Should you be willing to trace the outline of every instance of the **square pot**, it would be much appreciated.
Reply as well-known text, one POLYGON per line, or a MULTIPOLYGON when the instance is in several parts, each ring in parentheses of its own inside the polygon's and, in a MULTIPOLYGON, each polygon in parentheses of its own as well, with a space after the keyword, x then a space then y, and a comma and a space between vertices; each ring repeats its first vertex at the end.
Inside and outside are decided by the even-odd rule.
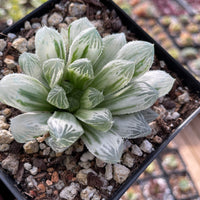
MULTIPOLYGON (((158 59, 164 61, 168 67, 169 70, 178 76, 181 81, 195 94, 199 96, 200 88, 200 83, 190 74, 175 60, 171 56, 154 40, 145 32, 123 11, 119 8, 116 4, 109 0, 100 0, 107 8, 111 10, 115 10, 117 14, 121 20, 124 26, 125 26, 132 32, 136 35, 137 39, 147 41, 155 45, 155 53, 158 59)), ((186 120, 173 131, 173 133, 169 134, 168 138, 161 143, 161 144, 157 146, 156 150, 149 154, 141 164, 128 178, 112 195, 109 199, 112 200, 118 200, 123 194, 136 180, 139 176, 145 169, 159 154, 168 144, 180 131, 183 128, 200 112, 200 108, 197 108, 186 120)), ((59 0, 50 0, 44 4, 40 7, 4 31, 3 34, 12 33, 18 32, 24 25, 25 21, 35 18, 39 17, 51 10, 55 4, 59 2, 59 0)), ((17 199, 21 200, 25 199, 15 186, 14 182, 0 169, 0 178, 17 199)))

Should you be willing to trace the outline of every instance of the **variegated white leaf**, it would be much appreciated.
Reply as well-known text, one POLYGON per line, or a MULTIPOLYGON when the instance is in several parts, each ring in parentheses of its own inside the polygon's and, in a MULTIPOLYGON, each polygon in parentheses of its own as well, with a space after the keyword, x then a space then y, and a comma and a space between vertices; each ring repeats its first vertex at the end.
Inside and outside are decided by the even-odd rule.
POLYGON ((135 80, 135 78, 140 76, 150 69, 151 65, 152 66, 154 58, 154 45, 150 43, 142 41, 132 41, 123 46, 119 52, 117 54, 116 59, 122 59, 132 61, 136 62, 135 63, 135 72, 133 77, 135 80))
POLYGON ((42 66, 43 70, 44 76, 50 87, 51 88, 52 88, 56 85, 61 83, 63 77, 64 71, 64 67, 65 65, 63 60, 58 58, 54 58, 47 60, 43 63, 43 68, 42 66))
POLYGON ((151 129, 145 119, 143 115, 140 112, 134 113, 127 115, 114 116, 113 119, 114 121, 113 128, 111 128, 123 138, 127 138, 132 139, 142 137, 144 137, 150 134, 151 133, 151 129))
POLYGON ((94 74, 92 65, 90 61, 86 58, 82 59, 79 59, 75 61, 71 64, 68 66, 67 71, 68 69, 67 75, 67 79, 71 82, 76 86, 76 88, 82 89, 86 88, 91 81, 94 77, 94 74))
POLYGON ((82 31, 87 29, 90 28, 94 27, 92 23, 85 17, 83 18, 79 18, 81 19, 76 20, 69 25, 68 32, 68 36, 69 46, 71 45, 74 40, 82 31))
POLYGON ((24 53, 20 55, 19 60, 19 64, 21 68, 24 73, 37 79, 43 83, 44 81, 42 67, 40 62, 36 54, 35 54, 24 52, 24 53))
POLYGON ((131 80, 133 76, 135 68, 135 63, 131 61, 121 60, 114 60, 110 62, 105 66, 104 66, 102 70, 98 73, 93 81, 90 86, 95 88, 101 91, 103 91, 104 95, 107 95, 115 92, 126 86, 131 80))
POLYGON ((145 110, 140 111, 144 117, 147 122, 149 123, 155 120, 159 115, 154 111, 150 108, 145 110))
POLYGON ((52 88, 48 95, 47 100, 50 104, 60 109, 67 109, 69 107, 69 103, 64 89, 61 87, 57 85, 53 88, 52 88))
POLYGON ((63 28, 62 27, 60 33, 63 39, 64 45, 66 46, 64 46, 66 50, 67 53, 69 48, 68 39, 68 30, 67 30, 63 28))
POLYGON ((36 79, 27 75, 21 74, 12 74, 5 76, 0 82, 0 101, 6 104, 16 108, 24 112, 37 111, 48 111, 53 109, 53 105, 52 107, 46 100, 48 93, 47 89, 36 79))
POLYGON ((94 66, 94 71, 96 75, 108 62, 110 62, 115 57, 117 53, 126 43, 126 38, 124 33, 117 33, 119 34, 115 34, 109 35, 107 36, 102 39, 103 43, 103 50, 99 58, 96 62, 94 66))
POLYGON ((24 143, 32 140, 36 137, 46 134, 49 130, 47 125, 47 121, 51 115, 52 114, 47 112, 45 113, 27 113, 19 115, 11 119, 11 132, 16 141, 20 143, 24 143))
POLYGON ((78 110, 75 115, 79 120, 92 127, 96 129, 97 130, 104 131, 104 132, 109 130, 112 126, 113 122, 112 119, 112 115, 110 111, 107 109, 101 108, 99 109, 95 109, 91 110, 81 109, 78 110))
POLYGON ((102 41, 101 37, 98 32, 95 28, 89 28, 83 31, 76 37, 75 38, 70 47, 69 52, 68 64, 72 63, 73 62, 78 59, 83 58, 87 58, 92 62, 90 63, 94 64, 100 55, 102 51, 102 41))
POLYGON ((114 94, 106 96, 105 99, 98 107, 108 108, 112 113, 113 115, 117 115, 128 114, 144 110, 150 107, 154 104, 158 97, 158 92, 153 88, 149 85, 143 82, 139 82, 135 83, 132 83, 127 86, 114 94))
POLYGON ((150 85, 158 91, 159 97, 163 96, 169 92, 172 89, 175 79, 172 78, 169 74, 164 71, 158 70, 153 70, 146 73, 142 76, 137 79, 137 81, 140 81, 148 83, 150 85))
POLYGON ((88 127, 84 127, 85 131, 85 132, 81 137, 81 138, 88 149, 88 150, 98 158, 103 161, 108 163, 112 163, 114 164, 121 161, 120 160, 120 159, 122 155, 124 147, 123 139, 111 129, 107 132, 101 132, 96 130, 92 128, 87 126, 88 127))
POLYGON ((84 131, 82 128, 82 127, 77 120, 72 114, 65 112, 54 112, 54 114, 50 117, 48 121, 48 125, 50 133, 50 135, 52 139, 48 139, 48 143, 52 148, 54 150, 59 152, 62 151, 73 144, 84 132, 84 131))
POLYGON ((43 27, 37 31, 35 38, 35 41, 36 53, 39 58, 41 62, 44 62, 46 60, 53 58, 59 58, 65 60, 66 58, 66 51, 64 42, 62 37, 55 29, 44 26, 45 27, 43 27))
POLYGON ((103 101, 104 99, 103 93, 94 88, 91 88, 91 87, 84 91, 84 92, 80 100, 80 107, 86 109, 91 109, 95 107, 103 101))

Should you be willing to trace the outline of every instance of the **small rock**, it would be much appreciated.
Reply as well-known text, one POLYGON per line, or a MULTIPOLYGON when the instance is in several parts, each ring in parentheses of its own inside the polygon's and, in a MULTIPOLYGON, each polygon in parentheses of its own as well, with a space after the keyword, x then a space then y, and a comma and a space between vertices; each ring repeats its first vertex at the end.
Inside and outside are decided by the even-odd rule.
POLYGON ((172 115, 172 119, 178 119, 180 116, 181 115, 177 112, 173 112, 175 113, 172 113, 171 117, 172 115))
POLYGON ((63 181, 61 180, 59 180, 55 185, 55 186, 57 190, 61 190, 65 185, 63 181))
POLYGON ((31 25, 29 21, 26 21, 24 25, 25 30, 30 30, 31 29, 31 25))
POLYGON ((83 144, 82 140, 78 140, 74 145, 74 148, 76 152, 82 152, 84 149, 84 142, 83 144))
POLYGON ((73 146, 71 146, 66 150, 65 151, 66 156, 67 155, 71 155, 73 151, 73 146))
POLYGON ((13 60, 15 59, 6 58, 5 57, 4 62, 7 66, 7 68, 11 69, 15 69, 17 65, 17 63, 13 60))
POLYGON ((45 14, 42 18, 41 23, 42 25, 46 25, 47 27, 48 23, 47 25, 48 14, 45 14))
POLYGON ((75 161, 72 156, 67 156, 65 160, 64 159, 64 164, 67 170, 71 170, 77 167, 77 165, 75 161))
POLYGON ((2 53, 7 45, 7 42, 3 39, 0 39, 0 50, 2 53))
POLYGON ((130 172, 130 170, 126 167, 120 164, 115 164, 114 167, 114 180, 118 183, 120 184, 124 182, 127 178, 130 172))
POLYGON ((140 147, 140 149, 146 153, 150 153, 154 150, 152 145, 149 141, 145 139, 141 144, 140 147))
POLYGON ((182 104, 186 103, 190 101, 190 97, 188 92, 186 90, 184 93, 179 96, 178 95, 178 100, 180 104, 182 104))
POLYGON ((33 50, 35 49, 35 37, 34 36, 32 37, 28 40, 27 46, 28 50, 32 51, 33 50))
POLYGON ((65 21, 68 25, 72 23, 74 21, 78 19, 75 17, 67 17, 66 16, 65 21))
POLYGON ((42 154, 45 155, 49 155, 51 150, 51 149, 52 148, 48 147, 44 149, 42 154))
POLYGON ((0 121, 5 122, 6 122, 6 120, 5 116, 1 115, 0 116, 0 121))
POLYGON ((27 177, 26 180, 28 187, 37 187, 37 185, 38 185, 36 180, 34 179, 32 175, 31 175, 27 177))
POLYGON ((3 52, 0 51, 0 57, 4 56, 3 55, 3 52))
POLYGON ((132 149, 131 153, 133 153, 133 154, 141 157, 143 154, 140 148, 135 144, 133 146, 132 144, 132 149))
POLYGON ((57 183, 59 180, 59 176, 57 171, 54 171, 51 177, 51 181, 54 183, 57 183))
POLYGON ((11 131, 4 130, 0 130, 0 144, 10 144, 14 139, 11 133, 9 132, 11 131))
POLYGON ((149 125, 152 130, 151 134, 154 135, 155 135, 160 131, 160 127, 158 125, 156 121, 152 121, 154 122, 149 123, 149 125))
POLYGON ((27 51, 27 40, 24 38, 18 38, 14 40, 12 44, 12 46, 16 49, 21 53, 23 53, 27 51))
POLYGON ((94 195, 96 191, 96 189, 90 186, 87 186, 86 188, 81 191, 80 195, 82 200, 90 200, 94 195))
POLYGON ((85 169, 89 169, 91 167, 91 163, 88 161, 86 162, 81 162, 77 163, 80 164, 78 165, 85 169))
POLYGON ((3 111, 1 112, 6 118, 10 117, 12 113, 11 109, 7 108, 3 109, 5 110, 1 110, 3 111))
POLYGON ((30 141, 24 144, 23 149, 24 147, 24 151, 28 154, 30 154, 37 153, 39 150, 39 146, 37 141, 35 139, 34 141, 30 141))
POLYGON ((40 143, 39 146, 41 150, 43 150, 47 147, 44 143, 40 143))
POLYGON ((48 180, 46 180, 46 184, 49 186, 51 186, 53 184, 52 181, 48 180))
POLYGON ((9 150, 10 146, 9 144, 0 144, 0 152, 4 152, 9 150))
POLYGON ((51 195, 53 192, 53 190, 51 189, 47 189, 46 192, 47 195, 51 195))
POLYGON ((130 168, 133 167, 135 159, 134 161, 134 159, 129 153, 125 153, 123 156, 123 164, 130 168))
POLYGON ((61 29, 63 29, 67 30, 68 29, 68 25, 65 23, 60 23, 58 26, 58 30, 60 33, 61 29))
POLYGON ((13 40, 14 39, 17 37, 16 35, 12 33, 8 33, 8 35, 7 35, 9 39, 13 40))
POLYGON ((103 161, 97 158, 96 159, 96 163, 97 167, 102 168, 107 164, 103 161))
POLYGON ((10 126, 10 125, 1 121, 0 122, 0 130, 8 130, 10 126))
POLYGON ((54 26, 57 25, 63 21, 63 18, 61 14, 54 12, 56 13, 54 13, 48 18, 48 22, 50 26, 54 26))
POLYGON ((70 16, 75 17, 79 17, 85 14, 87 6, 86 8, 86 5, 78 3, 70 3, 69 8, 69 12, 70 16))
POLYGON ((93 154, 92 155, 89 151, 85 153, 81 156, 80 160, 83 162, 86 162, 90 160, 90 161, 94 159, 94 155, 93 154))
POLYGON ((25 164, 24 162, 24 167, 27 171, 31 170, 32 166, 31 164, 26 162, 25 164))
POLYGON ((41 24, 37 22, 38 23, 33 23, 32 26, 33 29, 37 29, 41 28, 41 24))
POLYGON ((97 191, 92 198, 91 200, 101 200, 101 197, 99 193, 98 195, 97 191))
POLYGON ((91 21, 91 22, 97 29, 99 33, 103 33, 104 31, 104 27, 103 29, 104 25, 103 27, 103 21, 101 20, 93 20, 95 21, 91 21))
POLYGON ((108 181, 112 179, 113 177, 113 172, 112 165, 111 164, 107 164, 105 168, 105 177, 107 181, 108 179, 108 181))
POLYGON ((33 165, 32 169, 29 170, 32 175, 36 175, 38 172, 38 168, 34 166, 33 165))
POLYGON ((10 154, 7 158, 3 160, 1 164, 2 166, 2 168, 6 169, 12 173, 14 175, 17 173, 19 165, 19 161, 16 156, 17 155, 14 155, 10 154))
POLYGON ((37 187, 39 191, 39 193, 44 193, 46 190, 46 188, 44 184, 42 183, 40 183, 37 187))
POLYGON ((95 171, 89 168, 90 169, 84 169, 80 170, 76 176, 77 179, 79 183, 81 183, 83 185, 87 185, 87 177, 88 173, 92 173, 96 175, 97 175, 95 171))
POLYGON ((61 198, 69 200, 74 200, 74 199, 78 193, 78 192, 80 189, 80 185, 77 183, 72 182, 70 185, 70 186, 65 187, 60 193, 59 197, 60 195, 60 199, 61 198))
POLYGON ((154 142, 160 144, 163 142, 163 139, 160 137, 156 135, 153 139, 154 142))

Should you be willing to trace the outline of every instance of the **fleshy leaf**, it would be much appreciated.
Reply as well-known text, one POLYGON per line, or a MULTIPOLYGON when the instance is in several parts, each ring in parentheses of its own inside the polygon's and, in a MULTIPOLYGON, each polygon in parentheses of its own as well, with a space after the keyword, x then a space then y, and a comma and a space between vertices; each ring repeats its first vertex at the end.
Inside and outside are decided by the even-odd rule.
POLYGON ((24 53, 20 55, 19 60, 19 64, 21 68, 24 73, 37 79, 43 83, 44 81, 42 67, 40 62, 36 54, 35 54, 24 52, 24 53))
POLYGON ((103 91, 104 95, 107 95, 113 93, 126 86, 131 80, 134 73, 135 66, 134 62, 130 61, 122 60, 114 60, 110 62, 105 66, 103 68, 97 75, 90 86, 96 88, 101 91, 103 91))
POLYGON ((66 51, 64 42, 62 37, 55 29, 44 26, 44 27, 38 30, 35 37, 35 41, 36 53, 42 63, 43 62, 46 60, 53 58, 59 58, 65 60, 66 58, 66 51))
POLYGON ((135 63, 135 72, 133 77, 134 79, 139 76, 140 76, 150 69, 151 65, 152 67, 154 56, 154 48, 153 44, 147 42, 141 41, 132 41, 123 46, 121 49, 117 54, 116 58, 114 59, 122 59, 132 61, 136 62, 135 63))
POLYGON ((69 25, 68 32, 68 36, 69 46, 71 45, 74 40, 82 31, 87 29, 90 28, 94 27, 92 23, 85 17, 83 18, 79 18, 81 19, 76 20, 69 25))
POLYGON ((58 152, 62 151, 73 144, 83 133, 84 132, 82 128, 82 127, 77 120, 72 114, 65 112, 54 112, 54 114, 50 117, 48 121, 48 125, 50 133, 50 135, 52 139, 50 139, 47 141, 54 151, 58 151, 58 152))
POLYGON ((95 63, 102 51, 102 41, 101 37, 98 32, 95 28, 89 28, 83 31, 76 37, 75 38, 70 47, 69 52, 68 64, 72 63, 73 62, 78 59, 83 58, 88 58, 91 62, 93 64, 95 63))
POLYGON ((88 59, 84 58, 85 59, 79 59, 75 61, 71 64, 68 67, 67 79, 71 82, 77 87, 75 88, 84 89, 89 84, 94 77, 94 75, 93 68, 91 63, 88 59))
POLYGON ((109 130, 112 126, 113 122, 112 120, 112 116, 111 112, 107 109, 101 108, 103 109, 97 109, 89 110, 81 109, 76 112, 75 116, 81 121, 88 125, 89 125, 97 130, 104 131, 104 132, 109 130))
POLYGON ((67 95, 68 94, 72 91, 74 87, 73 88, 73 84, 69 83, 71 82, 64 81, 60 84, 61 86, 65 91, 67 95))
POLYGON ((46 134, 49 130, 47 125, 47 121, 51 115, 51 113, 47 113, 27 113, 19 115, 11 119, 11 132, 16 141, 20 143, 24 143, 33 140, 35 137, 40 136, 46 134))
POLYGON ((127 115, 114 116, 113 119, 114 121, 113 128, 111 128, 123 138, 127 138, 132 139, 142 137, 144 137, 150 134, 151 133, 151 129, 142 114, 138 112, 139 113, 134 113, 127 115))
POLYGON ((96 130, 92 128, 87 126, 88 127, 84 127, 85 132, 82 136, 81 138, 88 149, 88 150, 98 158, 103 161, 109 163, 115 163, 120 162, 120 158, 121 158, 124 147, 123 140, 119 135, 115 133, 112 129, 105 133, 106 132, 101 132, 96 130))
POLYGON ((149 109, 143 110, 141 112, 147 122, 149 123, 155 120, 159 115, 154 111, 150 108, 149 109))
POLYGON ((61 87, 57 85, 53 88, 52 88, 48 95, 47 100, 50 104, 60 109, 67 109, 69 107, 69 103, 64 89, 61 87))
POLYGON ((108 62, 110 62, 115 57, 117 53, 126 43, 126 38, 124 33, 117 33, 119 34, 115 34, 109 35, 107 36, 102 39, 103 43, 103 50, 99 58, 96 62, 94 66, 94 71, 96 75, 108 62))
POLYGON ((62 28, 61 29, 60 33, 63 39, 64 44, 66 48, 66 50, 67 52, 69 47, 68 40, 68 31, 66 29, 62 28))
POLYGON ((99 104, 104 100, 104 96, 103 96, 102 92, 101 92, 98 90, 94 88, 91 88, 91 87, 84 91, 84 92, 80 100, 80 107, 86 109, 91 109, 95 107, 99 104))
POLYGON ((117 115, 128 114, 136 112, 147 109, 148 108, 154 104, 158 97, 158 92, 148 84, 142 82, 138 82, 136 83, 132 83, 127 86, 114 94, 106 96, 105 99, 98 107, 108 108, 112 113, 113 115, 117 115))
POLYGON ((150 85, 158 91, 159 97, 163 96, 169 92, 173 86, 175 79, 172 78, 169 74, 164 71, 158 70, 153 70, 146 73, 138 79, 136 80, 139 81, 145 82, 150 85))
POLYGON ((64 69, 64 61, 61 59, 57 58, 53 58, 48 60, 43 63, 43 70, 44 76, 50 87, 52 88, 56 85, 60 83, 61 83, 63 77, 64 69))
POLYGON ((24 112, 37 111, 48 111, 52 110, 53 106, 50 105, 46 100, 48 93, 47 89, 36 79, 27 75, 21 74, 12 74, 5 76, 0 82, 0 101, 8 105, 16 108, 24 112))
POLYGON ((82 91, 77 89, 73 89, 72 91, 68 96, 69 106, 68 110, 70 111, 68 112, 74 112, 78 110, 80 106, 80 102, 79 101, 83 93, 82 91))

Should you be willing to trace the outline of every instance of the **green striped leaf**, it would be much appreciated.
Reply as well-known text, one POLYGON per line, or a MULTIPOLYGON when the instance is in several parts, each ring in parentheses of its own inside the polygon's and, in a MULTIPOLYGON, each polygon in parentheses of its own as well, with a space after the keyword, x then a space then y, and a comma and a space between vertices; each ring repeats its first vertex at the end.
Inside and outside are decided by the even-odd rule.
POLYGON ((60 84, 61 86, 65 91, 67 95, 68 94, 73 90, 74 87, 72 83, 71 85, 71 83, 67 81, 64 81, 60 84))
POLYGON ((101 132, 94 129, 88 126, 86 127, 84 127, 85 132, 81 137, 81 138, 88 149, 88 150, 98 158, 103 161, 108 163, 112 163, 114 164, 121 161, 120 160, 120 159, 122 155, 124 147, 123 139, 117 134, 112 130, 112 129, 105 133, 106 132, 101 132))
POLYGON ((111 128, 123 138, 135 139, 136 138, 144 137, 150 134, 151 134, 151 129, 145 119, 143 115, 139 112, 135 113, 134 113, 127 115, 114 116, 113 119, 114 121, 113 128, 111 128))
POLYGON ((76 37, 75 38, 70 47, 69 52, 68 64, 72 63, 76 60, 82 58, 87 58, 90 60, 92 64, 94 64, 100 55, 102 51, 102 41, 101 37, 98 32, 95 28, 89 28, 83 31, 76 37))
POLYGON ((92 89, 91 87, 84 91, 84 92, 80 100, 80 107, 86 109, 91 109, 95 107, 99 104, 104 100, 104 96, 103 96, 102 92, 98 91, 97 89, 93 88, 92 89))
POLYGON ((57 85, 53 88, 52 88, 48 95, 47 100, 50 104, 60 109, 67 109, 69 107, 69 103, 64 89, 61 87, 57 85))
POLYGON ((114 60, 110 62, 105 66, 103 68, 97 75, 90 86, 96 88, 101 91, 103 91, 104 95, 107 95, 113 93, 126 86, 131 80, 133 76, 135 68, 135 66, 134 62, 130 61, 122 60, 114 60))
POLYGON ((169 74, 164 71, 158 70, 153 70, 146 73, 142 76, 137 79, 137 81, 141 81, 146 83, 150 85, 158 91, 159 97, 161 97, 167 94, 172 89, 175 79, 172 78, 169 74))
POLYGON ((21 74, 12 74, 5 76, 0 82, 0 101, 8 105, 16 108, 24 112, 37 111, 49 111, 53 109, 53 105, 52 107, 46 100, 48 93, 47 89, 36 79, 27 75, 21 74))
POLYGON ((119 34, 115 34, 109 35, 107 36, 102 39, 103 43, 103 50, 99 58, 96 62, 94 66, 94 71, 96 75, 106 64, 112 60, 113 60, 117 53, 126 43, 126 38, 124 33, 117 33, 119 34))
POLYGON ((27 113, 19 115, 11 119, 11 132, 16 141, 20 143, 24 143, 32 140, 36 137, 46 134, 49 130, 47 125, 47 121, 51 115, 52 114, 47 112, 45 113, 27 113))
POLYGON ((75 61, 71 64, 68 66, 67 79, 74 84, 76 88, 82 89, 86 88, 91 81, 94 77, 94 75, 93 68, 91 63, 88 59, 84 58, 85 59, 79 59, 75 61))
POLYGON ((155 120, 159 115, 154 111, 150 108, 149 109, 143 110, 142 109, 141 113, 144 117, 147 122, 148 123, 149 123, 155 120))
POLYGON ((121 59, 125 60, 134 61, 135 63, 135 72, 133 77, 134 79, 139 76, 140 76, 150 69, 151 65, 152 66, 154 58, 154 45, 150 43, 142 41, 132 41, 123 46, 119 52, 118 51, 116 58, 114 59, 121 59))
POLYGON ((51 88, 52 88, 56 85, 61 83, 63 78, 64 70, 64 61, 61 59, 57 58, 53 58, 48 60, 43 63, 43 72, 44 76, 50 87, 51 88))
POLYGON ((72 114, 65 112, 54 112, 54 114, 50 117, 48 121, 48 125, 50 133, 51 138, 48 139, 47 142, 55 152, 60 152, 64 150, 73 144, 83 133, 84 132, 81 126, 74 116, 72 114))
POLYGON ((64 42, 62 37, 55 29, 44 26, 44 27, 38 30, 35 37, 35 40, 36 54, 39 58, 41 62, 45 62, 43 61, 53 58, 59 58, 65 60, 66 58, 66 51, 64 42))
POLYGON ((89 110, 81 109, 76 112, 75 116, 81 121, 88 125, 89 125, 97 130, 103 131, 107 131, 111 128, 113 123, 112 119, 112 115, 110 111, 107 109, 101 108, 103 109, 97 109, 89 110))
POLYGON ((112 113, 114 115, 118 115, 129 114, 143 110, 144 110, 150 107, 154 104, 158 97, 158 92, 148 84, 142 82, 138 82, 136 83, 132 83, 127 86, 114 94, 106 96, 105 99, 98 107, 108 108, 112 113))

